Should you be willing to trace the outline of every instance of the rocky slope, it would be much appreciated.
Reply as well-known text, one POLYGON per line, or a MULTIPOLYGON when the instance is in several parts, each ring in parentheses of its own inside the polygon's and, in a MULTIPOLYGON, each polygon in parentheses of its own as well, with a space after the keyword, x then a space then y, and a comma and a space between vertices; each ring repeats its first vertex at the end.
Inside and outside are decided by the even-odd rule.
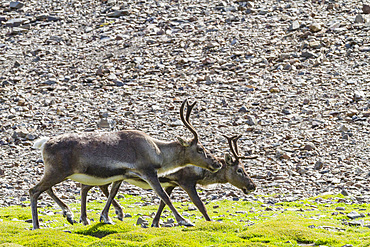
MULTIPOLYGON (((140 129, 160 139, 173 140, 177 136, 191 136, 179 120, 178 111, 182 100, 199 101, 191 119, 201 136, 202 143, 221 157, 228 149, 226 141, 222 134, 244 134, 239 143, 243 155, 256 155, 258 159, 245 161, 246 168, 258 186, 258 190, 251 195, 246 195, 229 184, 203 190, 200 195, 206 200, 228 198, 274 202, 312 196, 322 193, 343 193, 356 202, 370 202, 369 182, 370 84, 370 14, 369 5, 359 0, 339 1, 205 1, 99 0, 63 1, 31 0, 19 2, 2 1, 0 7, 0 206, 28 204, 28 189, 38 182, 44 173, 40 152, 32 149, 32 142, 40 136, 50 136, 68 132, 93 131, 111 131, 125 129, 140 129), (270 195, 261 199, 256 195, 270 195)), ((57 193, 67 202, 74 202, 79 192, 78 185, 70 180, 56 186, 57 193)), ((158 200, 154 195, 129 185, 124 185, 121 193, 141 194, 153 203, 158 200)), ((40 205, 55 204, 45 195, 40 205)), ((188 200, 184 194, 178 190, 176 200, 188 200)), ((91 199, 101 198, 101 194, 97 191, 91 193, 91 199)))

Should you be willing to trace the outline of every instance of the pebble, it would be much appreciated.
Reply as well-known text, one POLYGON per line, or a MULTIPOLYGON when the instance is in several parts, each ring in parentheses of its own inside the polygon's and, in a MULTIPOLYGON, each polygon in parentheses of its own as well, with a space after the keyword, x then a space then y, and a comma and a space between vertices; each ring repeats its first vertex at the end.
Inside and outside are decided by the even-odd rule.
POLYGON ((364 225, 364 220, 357 220, 355 221, 350 221, 347 223, 351 226, 363 227, 364 225))
POLYGON ((370 14, 370 5, 366 4, 363 4, 362 10, 364 14, 370 14))
POLYGON ((314 169, 317 170, 321 170, 323 168, 324 164, 322 161, 318 160, 315 164, 314 169))
POLYGON ((29 21, 28 20, 27 18, 15 18, 13 19, 9 19, 9 20, 5 22, 5 26, 10 27, 17 27, 29 21))
POLYGON ((366 21, 366 20, 361 14, 357 14, 359 15, 356 15, 354 22, 355 23, 365 23, 366 21))
POLYGON ((289 30, 292 31, 299 29, 300 25, 299 21, 295 20, 296 21, 293 21, 289 27, 289 30))
POLYGON ((308 143, 304 145, 303 150, 311 151, 315 149, 315 145, 312 143, 308 143))
POLYGON ((136 225, 141 225, 142 227, 147 226, 148 226, 149 222, 142 217, 139 217, 137 220, 136 225))
POLYGON ((365 97, 365 93, 362 91, 358 91, 356 90, 353 95, 353 99, 356 101, 359 101, 364 99, 365 97))
POLYGON ((15 1, 17 2, 10 2, 9 7, 12 9, 20 9, 25 5, 21 2, 15 1))
POLYGON ((322 30, 322 24, 320 23, 315 23, 311 24, 309 28, 311 32, 318 32, 322 30))
POLYGON ((347 216, 348 218, 353 219, 360 218, 361 216, 358 212, 354 211, 353 211, 347 214, 347 216))

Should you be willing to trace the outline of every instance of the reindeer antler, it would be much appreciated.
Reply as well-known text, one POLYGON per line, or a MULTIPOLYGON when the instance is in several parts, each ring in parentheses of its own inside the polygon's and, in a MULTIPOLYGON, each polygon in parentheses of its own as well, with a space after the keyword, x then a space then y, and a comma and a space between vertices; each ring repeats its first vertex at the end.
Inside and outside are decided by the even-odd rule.
POLYGON ((196 142, 198 142, 198 134, 194 127, 190 124, 189 119, 191 112, 196 103, 196 102, 190 105, 187 100, 184 100, 180 108, 180 117, 186 128, 187 128, 193 133, 194 137, 193 141, 196 142), (184 108, 186 103, 187 104, 187 108, 186 119, 184 116, 184 108))
POLYGON ((232 141, 233 141, 235 151, 237 155, 239 155, 239 151, 238 147, 237 142, 242 136, 242 134, 240 134, 240 135, 235 137, 232 141))
POLYGON ((256 156, 241 156, 239 153, 238 144, 237 146, 237 141, 241 138, 242 134, 238 135, 237 135, 230 137, 225 136, 227 135, 223 135, 228 141, 230 149, 236 160, 243 159, 254 159, 258 157, 256 156))
POLYGON ((192 104, 189 104, 187 101, 187 107, 186 120, 189 124, 190 123, 189 120, 190 115, 192 110, 197 102, 196 101, 192 104))
POLYGON ((228 141, 228 142, 230 149, 230 150, 236 159, 238 160, 238 155, 235 149, 234 150, 233 140, 239 136, 234 135, 236 136, 229 137, 225 135, 223 135, 228 141))

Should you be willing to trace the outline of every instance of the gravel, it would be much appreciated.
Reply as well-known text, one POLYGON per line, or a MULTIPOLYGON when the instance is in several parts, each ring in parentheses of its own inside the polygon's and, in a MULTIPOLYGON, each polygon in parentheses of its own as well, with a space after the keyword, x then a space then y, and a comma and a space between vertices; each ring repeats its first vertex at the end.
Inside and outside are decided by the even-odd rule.
MULTIPOLYGON (((159 139, 174 140, 176 136, 191 136, 179 121, 178 113, 181 102, 186 98, 199 101, 191 119, 205 146, 221 157, 228 151, 227 143, 222 134, 243 134, 239 144, 243 156, 256 155, 258 159, 245 161, 246 168, 259 188, 251 195, 245 195, 230 185, 220 185, 202 190, 199 194, 204 201, 225 199, 258 200, 267 203, 290 201, 325 193, 343 193, 353 202, 370 202, 369 180, 370 86, 370 24, 369 5, 358 0, 330 1, 260 1, 205 1, 99 0, 63 1, 32 0, 28 1, 1 1, 0 9, 0 206, 28 205, 28 190, 42 178, 43 168, 40 152, 31 148, 34 140, 41 136, 51 136, 67 132, 100 131, 112 131, 126 129, 139 129, 159 139), (255 195, 270 195, 261 198, 255 195)), ((74 181, 66 181, 56 186, 56 193, 67 203, 76 202, 80 187, 74 181)), ((123 194, 141 195, 148 203, 158 203, 159 199, 152 193, 126 184, 120 189, 123 194)), ((188 201, 188 196, 176 189, 173 200, 188 201)), ((89 200, 103 199, 99 190, 89 193, 89 200)), ((40 202, 40 206, 55 205, 46 194, 40 202)))

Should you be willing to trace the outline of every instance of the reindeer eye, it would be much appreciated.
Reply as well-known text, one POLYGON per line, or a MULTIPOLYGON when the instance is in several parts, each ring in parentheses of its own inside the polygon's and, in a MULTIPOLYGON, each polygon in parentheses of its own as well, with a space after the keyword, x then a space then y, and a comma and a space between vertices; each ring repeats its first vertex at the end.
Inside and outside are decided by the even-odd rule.
POLYGON ((238 173, 242 174, 243 172, 241 168, 239 168, 238 170, 237 168, 237 173, 238 173))
POLYGON ((201 148, 197 148, 197 152, 199 153, 203 153, 205 151, 201 148))

